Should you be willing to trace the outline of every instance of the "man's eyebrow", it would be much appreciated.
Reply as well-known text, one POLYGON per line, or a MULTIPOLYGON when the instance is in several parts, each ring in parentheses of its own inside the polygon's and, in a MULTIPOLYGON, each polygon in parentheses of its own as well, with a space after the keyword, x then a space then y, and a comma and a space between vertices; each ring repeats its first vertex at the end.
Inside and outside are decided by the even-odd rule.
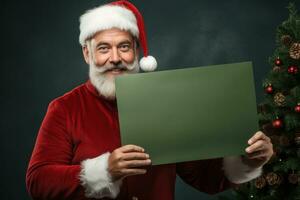
POLYGON ((121 42, 117 45, 127 44, 131 44, 133 42, 129 40, 125 40, 121 42))
POLYGON ((96 45, 96 49, 97 48, 102 45, 107 45, 108 47, 109 43, 105 42, 100 42, 96 45))
MULTIPOLYGON (((120 45, 126 44, 130 44, 133 42, 129 40, 125 40, 121 42, 117 45, 119 46, 120 45)), ((102 45, 106 45, 109 46, 110 44, 106 42, 100 42, 96 45, 96 49, 97 48, 102 45)))

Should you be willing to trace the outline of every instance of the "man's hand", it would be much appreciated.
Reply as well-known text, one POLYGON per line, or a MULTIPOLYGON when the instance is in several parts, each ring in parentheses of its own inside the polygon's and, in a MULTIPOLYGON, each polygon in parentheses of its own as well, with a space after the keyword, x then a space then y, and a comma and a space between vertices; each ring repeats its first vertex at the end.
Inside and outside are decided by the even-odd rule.
POLYGON ((142 168, 151 165, 151 160, 149 159, 149 155, 145 153, 144 149, 138 146, 132 145, 126 145, 114 150, 111 154, 108 160, 108 170, 111 176, 113 181, 121 179, 127 176, 137 175, 140 174, 144 174, 146 173, 146 169, 142 168))
POLYGON ((255 133, 253 137, 251 137, 248 141, 249 146, 245 149, 246 152, 246 156, 243 156, 242 159, 244 163, 252 167, 257 168, 262 166, 268 162, 272 156, 273 154, 273 146, 269 137, 266 136, 263 132, 259 131, 255 133))

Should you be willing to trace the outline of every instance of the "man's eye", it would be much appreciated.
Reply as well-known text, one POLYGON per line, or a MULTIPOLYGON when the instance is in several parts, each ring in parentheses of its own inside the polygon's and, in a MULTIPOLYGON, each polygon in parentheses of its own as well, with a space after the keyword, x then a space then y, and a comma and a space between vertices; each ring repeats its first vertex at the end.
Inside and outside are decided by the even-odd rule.
POLYGON ((108 47, 102 46, 104 47, 100 47, 99 46, 98 51, 103 52, 104 52, 104 53, 108 51, 108 47))
POLYGON ((128 45, 121 45, 120 47, 121 51, 128 51, 130 48, 130 46, 128 45))

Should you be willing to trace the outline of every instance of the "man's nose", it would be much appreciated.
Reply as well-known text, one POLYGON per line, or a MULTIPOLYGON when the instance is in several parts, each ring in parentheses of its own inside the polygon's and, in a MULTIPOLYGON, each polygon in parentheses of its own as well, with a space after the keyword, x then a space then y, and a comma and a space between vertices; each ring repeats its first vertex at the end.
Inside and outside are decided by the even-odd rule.
POLYGON ((110 63, 117 65, 118 64, 121 62, 121 58, 117 49, 118 48, 112 48, 112 50, 110 58, 110 63))

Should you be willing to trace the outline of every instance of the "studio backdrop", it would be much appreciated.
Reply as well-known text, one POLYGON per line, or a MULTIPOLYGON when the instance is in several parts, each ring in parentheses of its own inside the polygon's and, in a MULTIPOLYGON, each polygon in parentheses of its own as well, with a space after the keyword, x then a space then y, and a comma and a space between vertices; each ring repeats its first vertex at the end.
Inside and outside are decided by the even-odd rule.
MULTIPOLYGON (((1 125, 0 146, 2 158, 0 167, 1 171, 1 199, 30 199, 27 193, 25 185, 25 173, 35 141, 38 130, 50 101, 86 81, 88 77, 88 68, 83 59, 80 45, 78 41, 79 31, 79 16, 86 10, 110 1, 93 0, 69 1, 31 0, 25 1, 7 0, 0 3, 2 47, 1 52, 1 94, 0 98, 1 112, 1 125)), ((257 102, 261 102, 263 91, 261 84, 262 80, 271 67, 267 62, 275 46, 275 29, 288 15, 287 7, 289 0, 249 0, 245 1, 231 0, 224 1, 214 0, 188 0, 184 1, 164 0, 132 0, 143 14, 146 26, 147 35, 150 52, 158 60, 158 70, 164 70, 209 65, 249 61, 253 61, 257 98, 257 102)), ((176 189, 176 199, 217 199, 197 191, 184 183, 178 178, 176 189)), ((224 194, 230 196, 230 191, 224 194)))

